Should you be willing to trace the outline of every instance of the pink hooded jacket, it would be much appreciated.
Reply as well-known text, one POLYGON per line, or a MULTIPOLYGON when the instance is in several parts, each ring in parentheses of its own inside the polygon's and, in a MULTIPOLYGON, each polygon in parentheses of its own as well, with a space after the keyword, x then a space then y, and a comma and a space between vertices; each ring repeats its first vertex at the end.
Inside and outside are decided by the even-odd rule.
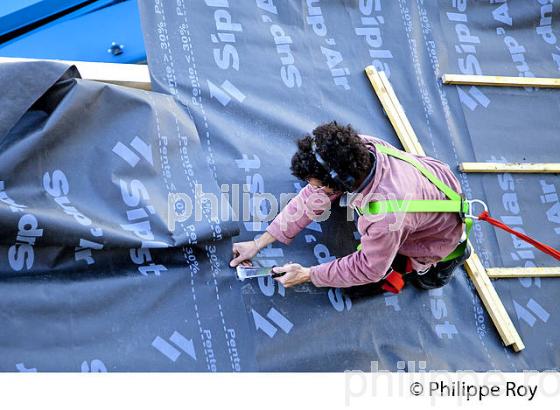
MULTIPOLYGON (((463 225, 458 215, 453 213, 391 213, 382 215, 360 215, 356 226, 361 235, 362 250, 320 265, 311 267, 311 280, 315 286, 347 287, 380 281, 385 276, 397 253, 411 257, 413 270, 420 271, 430 267, 453 251, 459 242, 463 231, 463 225)), ((374 144, 391 145, 377 138, 361 135, 371 151, 376 157, 376 170, 373 178, 350 203, 351 207, 363 207, 371 200, 404 199, 446 199, 445 195, 413 166, 401 160, 376 151, 374 144)), ((287 244, 313 220, 320 216, 340 194, 329 196, 321 189, 306 185, 288 204, 268 226, 267 231, 282 243, 287 244)), ((461 192, 460 184, 448 166, 442 162, 429 157, 412 155, 439 178, 457 192, 461 192)))

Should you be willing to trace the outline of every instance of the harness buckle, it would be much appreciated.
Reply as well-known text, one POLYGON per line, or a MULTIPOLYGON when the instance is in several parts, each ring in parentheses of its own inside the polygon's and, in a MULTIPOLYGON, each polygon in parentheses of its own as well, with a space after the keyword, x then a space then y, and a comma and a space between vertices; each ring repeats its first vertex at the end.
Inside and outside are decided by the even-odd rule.
POLYGON ((460 205, 459 216, 462 222, 464 223, 466 218, 466 213, 468 213, 469 212, 465 210, 465 204, 469 207, 465 196, 462 192, 460 195, 461 201, 460 205))
POLYGON ((464 214, 464 218, 470 218, 478 221, 478 217, 473 213, 474 204, 478 204, 482 206, 484 210, 484 211, 488 211, 488 207, 486 203, 484 201, 477 199, 474 199, 470 200, 465 200, 468 206, 468 211, 464 214))

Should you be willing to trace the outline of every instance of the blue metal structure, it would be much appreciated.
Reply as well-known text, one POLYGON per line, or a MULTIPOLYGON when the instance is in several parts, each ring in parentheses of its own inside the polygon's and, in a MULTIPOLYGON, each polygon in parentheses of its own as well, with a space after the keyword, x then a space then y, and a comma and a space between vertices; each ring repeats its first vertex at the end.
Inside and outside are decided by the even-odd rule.
POLYGON ((122 63, 135 63, 145 61, 146 57, 136 0, 100 0, 96 1, 72 0, 3 0, 0 4, 0 56, 7 57, 39 58, 122 63))

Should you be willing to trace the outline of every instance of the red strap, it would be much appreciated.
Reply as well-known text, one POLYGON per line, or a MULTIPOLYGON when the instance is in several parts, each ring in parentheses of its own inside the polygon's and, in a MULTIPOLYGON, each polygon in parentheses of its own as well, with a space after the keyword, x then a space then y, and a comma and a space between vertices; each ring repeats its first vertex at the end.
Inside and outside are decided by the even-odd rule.
POLYGON ((405 273, 409 273, 413 271, 412 264, 412 259, 409 257, 407 257, 406 260, 405 273))
POLYGON ((405 283, 403 278, 401 274, 393 270, 384 280, 381 286, 383 290, 396 294, 400 293, 405 283))
POLYGON ((513 229, 496 219, 490 217, 488 211, 483 211, 478 217, 478 219, 483 220, 510 233, 531 244, 543 252, 559 260, 560 260, 560 251, 557 250, 530 237, 524 234, 513 229))

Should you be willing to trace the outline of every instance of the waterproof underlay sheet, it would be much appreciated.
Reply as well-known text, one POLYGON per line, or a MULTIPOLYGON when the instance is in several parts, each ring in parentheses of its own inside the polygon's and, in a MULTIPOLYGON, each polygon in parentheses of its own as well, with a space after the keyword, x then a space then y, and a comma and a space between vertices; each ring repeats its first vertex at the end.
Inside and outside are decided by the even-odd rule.
MULTIPOLYGON (((399 295, 386 294, 356 298, 339 289, 316 288, 309 284, 286 290, 267 277, 239 282, 229 264, 232 241, 249 240, 265 231, 268 222, 239 221, 240 211, 226 217, 185 220, 168 232, 168 194, 184 193, 194 199, 197 183, 234 205, 259 193, 295 193, 305 184, 290 175, 289 166, 296 140, 324 121, 336 120, 401 147, 363 71, 370 64, 386 72, 427 154, 449 163, 453 170, 463 161, 558 162, 559 90, 445 86, 440 82, 443 73, 558 77, 560 64, 560 5, 537 1, 350 0, 314 1, 139 1, 154 93, 81 81, 74 70, 51 64, 0 67, 0 145, 0 370, 9 371, 210 371, 479 370, 523 371, 560 368, 560 313, 557 302, 560 280, 532 278, 493 281, 527 348, 518 354, 504 347, 469 278, 461 268, 447 287, 427 292, 408 287, 399 295)), ((557 248, 560 244, 560 178, 554 174, 468 175, 457 173, 467 197, 486 200, 493 216, 557 248)), ((346 209, 335 206, 329 220, 308 226, 289 246, 274 244, 260 253, 254 261, 268 267, 293 260, 309 267, 352 252, 358 242, 354 223, 346 221, 346 209)), ((471 240, 486 267, 559 266, 556 261, 508 235, 478 223, 471 240)))

